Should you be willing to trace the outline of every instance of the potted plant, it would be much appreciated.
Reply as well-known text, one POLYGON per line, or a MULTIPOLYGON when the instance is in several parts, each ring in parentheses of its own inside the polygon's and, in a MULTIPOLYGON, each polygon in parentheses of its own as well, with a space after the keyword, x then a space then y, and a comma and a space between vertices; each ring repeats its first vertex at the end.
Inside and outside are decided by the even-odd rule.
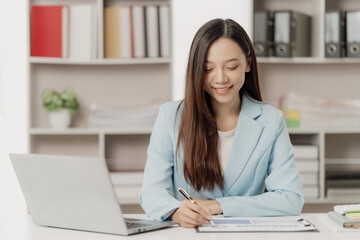
POLYGON ((71 115, 77 114, 79 106, 74 90, 70 87, 66 87, 63 92, 58 92, 52 89, 47 89, 43 91, 42 96, 42 102, 44 107, 48 110, 49 122, 51 127, 57 129, 64 129, 69 127, 71 122, 71 115))

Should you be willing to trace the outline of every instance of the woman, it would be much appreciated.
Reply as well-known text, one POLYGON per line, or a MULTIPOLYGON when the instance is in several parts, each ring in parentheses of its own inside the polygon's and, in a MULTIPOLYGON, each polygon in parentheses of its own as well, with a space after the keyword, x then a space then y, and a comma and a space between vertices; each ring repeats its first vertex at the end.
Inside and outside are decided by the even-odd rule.
POLYGON ((301 212, 304 200, 298 170, 294 162, 293 150, 281 112, 275 108, 262 102, 256 59, 251 41, 241 26, 232 20, 214 19, 203 25, 196 34, 192 43, 187 67, 185 97, 183 101, 172 102, 162 105, 151 136, 144 176, 143 188, 140 198, 141 205, 151 219, 165 220, 170 219, 184 227, 194 227, 209 222, 212 214, 222 214, 226 216, 264 216, 297 215, 301 212), (187 200, 176 190, 182 186, 196 201, 197 205, 187 200))

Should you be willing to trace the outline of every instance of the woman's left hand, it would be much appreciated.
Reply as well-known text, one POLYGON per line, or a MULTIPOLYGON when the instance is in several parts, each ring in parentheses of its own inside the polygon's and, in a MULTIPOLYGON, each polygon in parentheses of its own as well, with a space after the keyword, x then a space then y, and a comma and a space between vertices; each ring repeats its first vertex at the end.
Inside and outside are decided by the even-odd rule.
POLYGON ((222 208, 218 201, 214 200, 206 200, 195 198, 193 196, 193 199, 197 204, 206 209, 213 215, 220 214, 222 214, 222 208))

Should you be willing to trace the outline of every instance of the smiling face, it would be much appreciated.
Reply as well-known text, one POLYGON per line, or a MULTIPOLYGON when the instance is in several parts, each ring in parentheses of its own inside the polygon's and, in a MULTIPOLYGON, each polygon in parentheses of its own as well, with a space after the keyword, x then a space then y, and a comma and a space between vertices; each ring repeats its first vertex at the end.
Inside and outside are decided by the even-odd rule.
POLYGON ((235 41, 227 38, 220 38, 213 43, 209 48, 205 63, 204 85, 204 89, 211 97, 211 101, 212 105, 215 109, 219 107, 228 107, 232 108, 237 106, 240 107, 240 99, 239 92, 243 85, 245 80, 245 73, 250 71, 250 66, 243 51, 235 41))

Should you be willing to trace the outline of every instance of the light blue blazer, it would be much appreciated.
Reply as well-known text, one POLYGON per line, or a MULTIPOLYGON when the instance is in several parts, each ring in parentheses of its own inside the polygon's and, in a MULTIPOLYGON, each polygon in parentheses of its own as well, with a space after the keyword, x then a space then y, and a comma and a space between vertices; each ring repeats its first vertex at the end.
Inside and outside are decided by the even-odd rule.
POLYGON ((266 216, 299 215, 301 211, 304 201, 299 173, 294 161, 293 149, 281 111, 269 105, 254 100, 247 96, 243 96, 242 105, 227 166, 224 175, 224 189, 216 187, 213 191, 205 190, 197 191, 188 184, 184 178, 183 171, 183 150, 179 148, 177 163, 175 159, 175 154, 182 107, 176 116, 176 111, 181 101, 170 102, 161 106, 156 122, 153 129, 148 150, 148 157, 145 168, 143 186, 140 198, 140 202, 147 215, 152 219, 165 220, 180 206, 184 197, 177 191, 178 187, 183 187, 191 196, 202 199, 216 199, 222 207, 224 216, 266 216), (268 192, 264 193, 265 185, 268 192))

